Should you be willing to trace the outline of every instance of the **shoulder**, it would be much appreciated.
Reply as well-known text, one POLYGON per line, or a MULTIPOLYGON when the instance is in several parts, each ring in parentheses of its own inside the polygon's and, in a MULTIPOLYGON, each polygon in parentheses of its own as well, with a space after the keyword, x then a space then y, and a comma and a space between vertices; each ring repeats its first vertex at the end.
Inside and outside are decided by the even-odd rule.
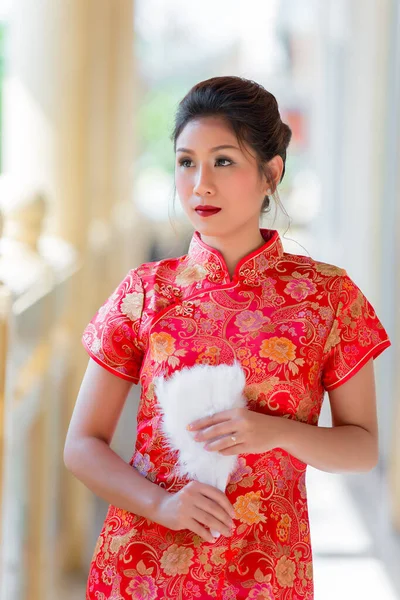
POLYGON ((146 262, 139 265, 134 270, 141 283, 141 288, 144 294, 143 305, 143 328, 146 329, 148 324, 150 324, 153 317, 160 311, 166 308, 172 303, 179 301, 182 296, 182 292, 177 275, 184 271, 187 266, 186 259, 187 255, 163 259, 158 261, 146 262))
POLYGON ((284 252, 281 260, 288 265, 289 269, 293 272, 297 270, 303 273, 309 272, 324 278, 341 277, 347 275, 346 269, 336 265, 318 260, 312 257, 284 252))
POLYGON ((166 281, 173 281, 176 274, 180 269, 186 265, 187 259, 187 254, 177 257, 171 257, 159 260, 160 261, 144 262, 134 269, 146 287, 154 284, 157 280, 162 279, 166 281))
POLYGON ((323 304, 327 303, 331 306, 337 305, 344 282, 348 281, 352 281, 349 277, 345 268, 334 264, 318 260, 312 257, 284 252, 281 260, 277 266, 278 275, 285 283, 285 292, 300 300, 306 297, 310 300, 323 304))

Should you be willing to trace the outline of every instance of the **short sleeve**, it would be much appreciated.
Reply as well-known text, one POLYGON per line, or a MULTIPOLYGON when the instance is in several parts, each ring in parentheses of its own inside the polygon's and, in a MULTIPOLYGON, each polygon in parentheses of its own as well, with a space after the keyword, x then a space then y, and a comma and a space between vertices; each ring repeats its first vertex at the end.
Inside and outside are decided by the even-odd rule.
POLYGON ((323 355, 322 383, 325 390, 332 390, 344 383, 359 371, 371 358, 375 359, 387 348, 391 345, 388 335, 371 304, 349 275, 345 272, 340 278, 339 298, 334 321, 326 342, 323 355))
POLYGON ((110 372, 137 385, 139 379, 139 374, 144 352, 143 344, 140 339, 140 327, 144 301, 144 295, 143 284, 136 270, 132 268, 110 296, 94 315, 84 330, 81 342, 91 358, 110 372))

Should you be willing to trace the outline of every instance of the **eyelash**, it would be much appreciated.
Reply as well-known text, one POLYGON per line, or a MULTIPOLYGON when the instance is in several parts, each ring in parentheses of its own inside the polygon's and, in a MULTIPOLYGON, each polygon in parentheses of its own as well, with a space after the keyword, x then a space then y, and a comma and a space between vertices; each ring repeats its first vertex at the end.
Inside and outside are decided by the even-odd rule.
MULTIPOLYGON (((232 165, 235 163, 229 159, 222 157, 216 159, 217 163, 219 161, 227 161, 232 165)), ((191 162, 191 159, 187 158, 184 158, 179 161, 179 165, 183 167, 183 163, 187 162, 191 162)), ((224 165, 226 166, 222 168, 224 168, 230 165, 224 165)))

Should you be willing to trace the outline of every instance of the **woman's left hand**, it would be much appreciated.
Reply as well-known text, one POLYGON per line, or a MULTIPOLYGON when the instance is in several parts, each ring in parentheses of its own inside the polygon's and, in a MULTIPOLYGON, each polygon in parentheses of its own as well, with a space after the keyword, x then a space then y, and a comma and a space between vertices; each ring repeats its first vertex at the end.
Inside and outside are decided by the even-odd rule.
POLYGON ((216 451, 224 455, 235 455, 243 453, 264 453, 276 447, 280 447, 285 419, 275 416, 267 415, 244 408, 236 408, 216 413, 214 415, 193 421, 187 429, 196 432, 194 437, 195 441, 207 442, 205 449, 211 451, 216 451), (235 441, 230 437, 235 436, 235 441))

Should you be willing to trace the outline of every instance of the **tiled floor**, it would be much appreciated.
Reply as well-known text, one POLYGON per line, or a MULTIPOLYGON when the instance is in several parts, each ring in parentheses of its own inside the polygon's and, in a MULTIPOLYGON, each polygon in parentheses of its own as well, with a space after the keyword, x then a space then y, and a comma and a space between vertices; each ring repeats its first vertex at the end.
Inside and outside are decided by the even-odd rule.
POLYGON ((378 559, 374 543, 361 519, 360 512, 346 486, 344 477, 316 470, 309 466, 307 470, 307 486, 314 560, 315 600, 377 600, 400 600, 400 595, 396 590, 384 564, 378 559))

